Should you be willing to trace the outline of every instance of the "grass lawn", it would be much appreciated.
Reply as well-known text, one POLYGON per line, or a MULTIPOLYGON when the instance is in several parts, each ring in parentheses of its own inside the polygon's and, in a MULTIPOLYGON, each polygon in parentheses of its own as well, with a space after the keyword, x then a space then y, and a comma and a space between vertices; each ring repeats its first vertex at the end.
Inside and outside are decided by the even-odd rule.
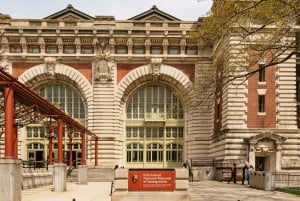
POLYGON ((300 188, 298 187, 291 187, 289 188, 277 188, 276 191, 278 191, 292 194, 299 195, 300 197, 300 188))

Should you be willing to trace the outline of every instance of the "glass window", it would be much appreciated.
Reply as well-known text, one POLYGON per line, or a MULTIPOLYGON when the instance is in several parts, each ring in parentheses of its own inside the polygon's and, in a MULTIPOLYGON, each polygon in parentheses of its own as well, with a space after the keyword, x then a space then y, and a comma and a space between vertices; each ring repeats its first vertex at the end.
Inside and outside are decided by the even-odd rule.
POLYGON ((128 53, 127 46, 117 46, 116 49, 116 54, 127 54, 128 53))
POLYGON ((186 54, 189 55, 197 55, 198 54, 198 50, 197 46, 187 46, 186 49, 186 54))
POLYGON ((85 45, 81 47, 81 53, 84 54, 93 54, 93 46, 89 45, 85 45))
POLYGON ((38 89, 40 95, 45 98, 50 102, 56 105, 61 109, 67 113, 67 114, 76 119, 80 119, 80 121, 84 122, 83 120, 85 117, 85 112, 84 105, 78 92, 77 92, 71 87, 67 85, 61 84, 48 84, 43 86, 38 89))
POLYGON ((40 47, 37 45, 29 45, 28 48, 27 52, 28 50, 28 53, 40 53, 40 47))
POLYGON ((183 155, 184 133, 184 124, 183 119, 184 117, 182 105, 177 93, 165 85, 154 85, 150 86, 146 86, 141 88, 130 97, 126 108, 126 137, 127 151, 126 149, 127 157, 127 163, 128 167, 149 167, 157 166, 158 167, 181 167, 184 160, 183 155), (140 150, 138 154, 136 150, 133 151, 133 144, 139 144, 144 148, 140 150), (141 157, 137 160, 144 163, 135 164, 138 156, 143 154, 144 158, 141 157), (175 145, 168 145, 170 144, 174 144, 176 141, 175 145))
POLYGON ((172 55, 180 54, 180 48, 177 46, 170 46, 168 50, 168 53, 172 55))
POLYGON ((58 49, 56 45, 50 45, 46 46, 46 53, 53 54, 54 54, 58 53, 58 49))
POLYGON ((184 119, 184 113, 182 105, 179 98, 178 98, 176 93, 170 89, 165 86, 150 86, 142 89, 132 96, 131 100, 128 102, 127 109, 127 119, 142 119, 146 118, 147 119, 156 118, 156 120, 175 119, 184 119), (145 114, 146 111, 146 116, 145 114))
POLYGON ((262 64, 259 64, 258 79, 259 82, 265 82, 265 67, 264 66, 266 65, 262 64))
POLYGON ((10 48, 10 52, 13 53, 22 53, 22 49, 21 45, 11 45, 10 48))
POLYGON ((166 147, 167 151, 166 152, 166 161, 169 162, 183 162, 183 146, 179 144, 171 143, 173 144, 168 144, 166 147))
POLYGON ((75 46, 71 45, 67 45, 65 46, 64 47, 64 53, 67 54, 72 54, 76 53, 76 49, 75 46))
POLYGON ((135 143, 127 145, 127 155, 126 159, 127 157, 127 162, 143 162, 143 145, 141 144, 136 144, 135 143))
POLYGON ((265 112, 265 95, 259 95, 258 98, 258 112, 263 112, 261 113, 265 112))
POLYGON ((162 54, 162 47, 160 46, 151 46, 151 54, 162 54))
POLYGON ((163 148, 161 144, 158 144, 154 143, 152 144, 148 144, 147 147, 147 152, 146 150, 147 156, 147 162, 162 162, 163 158, 163 148))
POLYGON ((133 49, 133 53, 136 54, 145 54, 145 47, 143 46, 135 46, 133 49))
POLYGON ((27 127, 27 138, 31 138, 33 136, 32 132, 32 128, 31 127, 27 127))

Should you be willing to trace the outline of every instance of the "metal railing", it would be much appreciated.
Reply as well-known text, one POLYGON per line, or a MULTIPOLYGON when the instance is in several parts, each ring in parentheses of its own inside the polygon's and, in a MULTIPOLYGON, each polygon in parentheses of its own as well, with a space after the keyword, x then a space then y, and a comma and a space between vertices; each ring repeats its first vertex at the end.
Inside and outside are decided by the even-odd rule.
POLYGON ((214 159, 208 158, 204 158, 202 159, 191 159, 191 166, 194 167, 214 167, 214 159))
POLYGON ((189 175, 189 181, 193 182, 194 177, 193 174, 191 165, 190 165, 188 160, 187 159, 185 164, 187 169, 188 169, 189 175))
POLYGON ((24 160, 22 160, 21 163, 23 168, 31 168, 35 169, 40 168, 46 168, 44 169, 48 170, 48 162, 46 161, 34 161, 28 160, 30 161, 24 160))
POLYGON ((276 172, 275 175, 275 187, 278 189, 282 188, 285 189, 292 189, 290 190, 296 191, 300 193, 300 173, 298 172, 276 172))

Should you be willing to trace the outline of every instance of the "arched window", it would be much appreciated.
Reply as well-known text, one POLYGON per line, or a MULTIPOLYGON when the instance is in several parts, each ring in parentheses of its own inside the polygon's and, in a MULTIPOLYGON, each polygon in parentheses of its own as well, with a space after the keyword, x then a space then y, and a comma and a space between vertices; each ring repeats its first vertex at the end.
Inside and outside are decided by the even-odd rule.
POLYGON ((184 113, 182 105, 177 93, 169 87, 165 85, 156 85, 152 86, 146 86, 140 89, 132 95, 128 102, 126 110, 126 145, 126 167, 181 167, 184 160, 183 156, 184 148, 184 113))
POLYGON ((38 90, 39 94, 50 102, 57 106, 62 110, 75 119, 79 120, 80 122, 84 123, 85 115, 85 110, 84 105, 78 92, 68 85, 60 83, 51 83, 42 86, 38 88, 38 90))
MULTIPOLYGON (((82 100, 80 95, 76 89, 72 87, 67 84, 58 82, 51 82, 42 85, 36 88, 35 90, 37 93, 62 110, 70 116, 83 124, 85 123, 85 108, 82 100)), ((46 126, 42 124, 36 125, 30 125, 26 126, 27 136, 26 134, 26 138, 27 142, 35 140, 33 144, 27 144, 27 150, 34 153, 35 157, 39 159, 46 159, 48 156, 48 142, 47 138, 48 134, 48 131, 46 126), (43 146, 40 144, 43 143, 43 146)), ((81 141, 79 133, 74 131, 73 136, 73 152, 74 156, 73 159, 80 160, 81 148, 81 141)), ((63 132, 63 148, 67 156, 70 147, 69 140, 67 132, 63 132)), ((53 140, 53 151, 56 152, 58 147, 57 139, 56 137, 58 132, 57 127, 54 126, 52 130, 53 140)), ((57 154, 54 154, 54 161, 57 156, 57 154)))
POLYGON ((148 120, 155 120, 176 119, 183 119, 184 117, 183 108, 179 99, 175 91, 173 91, 169 88, 165 86, 149 86, 142 89, 133 95, 127 106, 127 119, 142 119, 146 118, 148 120))

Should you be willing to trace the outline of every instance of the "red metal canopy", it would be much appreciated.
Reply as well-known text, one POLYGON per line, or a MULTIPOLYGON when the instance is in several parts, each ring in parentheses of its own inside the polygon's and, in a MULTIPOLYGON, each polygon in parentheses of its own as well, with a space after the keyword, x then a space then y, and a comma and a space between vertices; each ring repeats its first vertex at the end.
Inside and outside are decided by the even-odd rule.
POLYGON ((48 116, 56 120, 61 119, 66 126, 78 131, 86 134, 93 137, 98 138, 97 136, 78 122, 71 117, 66 114, 66 113, 47 101, 47 100, 43 98, 23 84, 9 74, 5 72, 0 65, 0 92, 4 93, 4 89, 7 87, 12 87, 14 92, 14 100, 28 107, 33 107, 36 112, 43 116, 48 116))

